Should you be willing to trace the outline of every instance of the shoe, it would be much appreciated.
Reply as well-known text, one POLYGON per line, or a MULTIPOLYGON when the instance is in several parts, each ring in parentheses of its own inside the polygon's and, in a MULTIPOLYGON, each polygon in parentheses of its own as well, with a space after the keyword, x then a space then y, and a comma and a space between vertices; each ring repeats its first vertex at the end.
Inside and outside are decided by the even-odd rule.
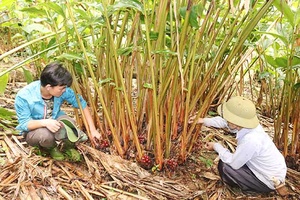
POLYGON ((51 149, 50 148, 49 154, 50 152, 51 157, 55 160, 61 161, 65 159, 65 157, 63 153, 59 151, 60 150, 56 147, 55 147, 51 149))
POLYGON ((68 140, 69 139, 65 139, 63 140, 62 141, 62 150, 65 151, 65 150, 75 148, 75 143, 68 140))
POLYGON ((48 150, 45 149, 41 147, 34 146, 33 149, 33 153, 35 153, 37 155, 45 157, 49 154, 48 150))
POLYGON ((68 148, 70 149, 66 149, 65 152, 65 157, 66 157, 68 161, 77 162, 81 161, 81 155, 77 150, 73 148, 68 148))

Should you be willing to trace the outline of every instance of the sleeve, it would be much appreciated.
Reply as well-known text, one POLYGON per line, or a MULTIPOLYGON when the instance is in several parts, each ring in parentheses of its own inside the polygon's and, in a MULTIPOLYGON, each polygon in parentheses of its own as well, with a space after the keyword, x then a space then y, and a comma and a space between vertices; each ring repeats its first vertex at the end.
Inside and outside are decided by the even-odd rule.
POLYGON ((222 128, 226 128, 228 127, 227 122, 226 120, 219 116, 215 117, 209 118, 204 118, 203 125, 209 127, 222 128))
MULTIPOLYGON (((70 88, 67 88, 65 93, 62 95, 64 95, 64 99, 74 107, 77 108, 79 108, 79 105, 78 105, 75 92, 70 88)), ((82 96, 78 94, 77 96, 78 96, 80 103, 83 109, 87 106, 87 102, 84 100, 82 96)))
POLYGON ((18 130, 24 131, 28 131, 28 122, 33 119, 32 118, 30 108, 28 104, 27 100, 19 96, 16 96, 15 103, 15 108, 19 124, 18 125, 16 128, 18 130))
POLYGON ((217 143, 214 144, 214 150, 218 153, 221 160, 229 165, 234 169, 238 169, 242 167, 244 165, 253 157, 256 152, 255 153, 255 149, 257 149, 256 145, 258 145, 252 140, 248 140, 250 141, 245 141, 238 145, 235 152, 233 153, 231 153, 228 149, 224 148, 221 144, 217 143))

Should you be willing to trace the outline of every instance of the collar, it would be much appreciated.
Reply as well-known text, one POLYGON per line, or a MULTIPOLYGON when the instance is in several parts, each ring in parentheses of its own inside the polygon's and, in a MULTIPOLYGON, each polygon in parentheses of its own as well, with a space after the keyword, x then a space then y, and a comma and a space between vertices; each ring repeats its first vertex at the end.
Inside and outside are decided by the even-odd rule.
POLYGON ((247 134, 247 133, 252 132, 250 131, 254 129, 243 128, 242 129, 238 131, 236 135, 236 139, 239 139, 243 137, 247 134))
POLYGON ((248 128, 243 128, 239 131, 238 131, 236 135, 236 139, 239 139, 243 137, 247 134, 255 129, 260 129, 261 126, 259 125, 255 128, 250 129, 248 128))

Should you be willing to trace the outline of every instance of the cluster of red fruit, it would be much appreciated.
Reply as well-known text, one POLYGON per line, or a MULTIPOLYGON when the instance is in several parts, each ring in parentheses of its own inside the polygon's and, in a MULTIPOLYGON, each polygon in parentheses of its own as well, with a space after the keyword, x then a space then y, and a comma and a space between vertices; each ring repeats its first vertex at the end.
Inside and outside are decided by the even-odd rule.
POLYGON ((144 135, 139 135, 138 138, 140 143, 142 144, 146 143, 146 139, 144 135))
POLYGON ((140 165, 144 168, 146 169, 150 169, 152 166, 152 159, 147 155, 143 155, 139 161, 140 165))
POLYGON ((108 147, 109 147, 109 143, 108 140, 102 140, 99 147, 100 149, 104 149, 108 147))
POLYGON ((174 159, 169 159, 165 161, 165 167, 168 169, 172 171, 175 171, 178 166, 178 162, 174 159))

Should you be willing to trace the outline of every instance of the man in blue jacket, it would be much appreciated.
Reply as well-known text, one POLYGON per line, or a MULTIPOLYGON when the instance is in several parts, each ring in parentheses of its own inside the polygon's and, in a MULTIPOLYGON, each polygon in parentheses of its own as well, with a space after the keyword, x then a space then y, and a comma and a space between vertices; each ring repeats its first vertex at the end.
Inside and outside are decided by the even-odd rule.
MULTIPOLYGON (((57 160, 64 160, 64 154, 57 149, 57 141, 67 139, 65 134, 66 138, 62 138, 62 133, 66 131, 60 119, 66 119, 71 121, 73 125, 75 121, 64 113, 60 108, 64 101, 66 101, 74 107, 79 108, 74 91, 70 87, 73 81, 72 76, 68 70, 63 67, 61 63, 54 62, 47 65, 42 72, 39 80, 33 82, 21 89, 17 94, 15 100, 15 107, 19 123, 16 128, 21 131, 26 141, 29 145, 38 147, 49 152, 52 157, 57 160)), ((77 95, 79 100, 85 117, 87 121, 91 135, 91 139, 99 142, 101 137, 95 126, 90 112, 86 102, 81 95, 77 95)))

